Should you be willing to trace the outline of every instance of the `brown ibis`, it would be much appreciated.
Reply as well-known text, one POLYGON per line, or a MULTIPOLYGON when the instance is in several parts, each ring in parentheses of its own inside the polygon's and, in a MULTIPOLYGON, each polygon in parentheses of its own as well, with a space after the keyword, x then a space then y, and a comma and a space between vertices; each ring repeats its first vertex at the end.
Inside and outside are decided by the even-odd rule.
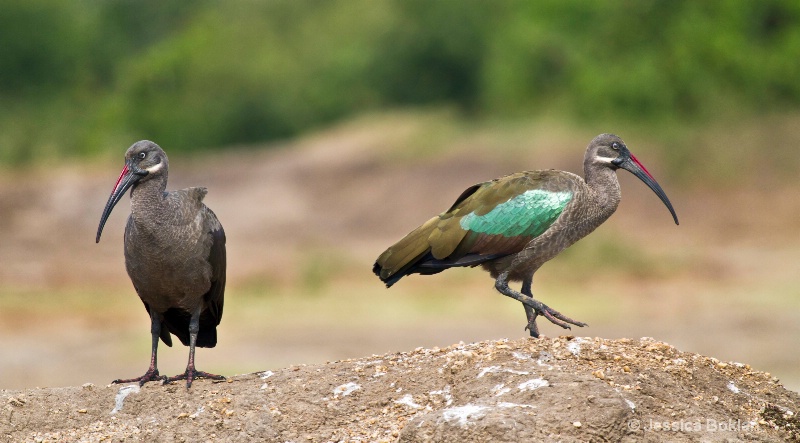
POLYGON ((405 276, 411 274, 435 274, 452 267, 481 266, 495 279, 495 288, 501 293, 522 303, 526 313, 528 329, 532 337, 540 336, 536 321, 539 314, 562 328, 570 329, 570 325, 584 327, 585 323, 571 319, 532 297, 531 287, 533 275, 543 264, 577 241, 590 233, 613 214, 621 200, 621 193, 616 171, 621 168, 629 171, 645 183, 665 204, 677 225, 678 218, 666 194, 654 178, 629 150, 621 138, 611 134, 600 134, 589 143, 584 160, 584 178, 569 172, 554 170, 542 170, 521 172, 471 186, 460 195, 449 209, 430 219, 390 247, 377 258, 372 271, 389 287, 405 276), (508 287, 510 281, 522 281, 519 292, 508 287))
POLYGON ((132 145, 125 154, 125 164, 102 213, 96 239, 98 243, 107 219, 114 207, 130 188, 131 212, 126 225, 124 237, 124 250, 126 269, 135 289, 151 319, 152 348, 150 366, 144 375, 133 379, 115 380, 114 383, 138 382, 140 386, 149 381, 161 380, 168 382, 185 379, 188 389, 196 378, 225 379, 221 376, 195 370, 195 346, 213 348, 217 342, 216 328, 222 318, 226 275, 226 237, 222 226, 214 213, 202 202, 207 188, 195 187, 167 192, 168 160, 166 153, 154 142, 143 140, 132 145), (184 374, 169 378, 160 376, 157 366, 157 350, 159 338, 168 346, 172 346, 171 334, 177 336, 184 345, 189 347, 189 360, 184 374))

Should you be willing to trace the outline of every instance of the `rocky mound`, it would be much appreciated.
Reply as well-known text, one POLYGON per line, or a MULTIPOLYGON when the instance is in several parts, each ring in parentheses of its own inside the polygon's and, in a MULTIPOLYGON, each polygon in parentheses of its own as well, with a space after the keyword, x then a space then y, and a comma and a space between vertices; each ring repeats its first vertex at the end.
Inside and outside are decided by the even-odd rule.
POLYGON ((132 386, 93 386, 0 392, 4 408, 0 422, 0 438, 9 441, 61 442, 84 441, 290 441, 294 442, 361 441, 435 441, 440 442, 501 441, 800 441, 800 394, 784 389, 774 377, 745 365, 679 351, 669 345, 647 338, 639 340, 560 337, 552 338, 492 341, 392 354, 236 376, 224 382, 197 381, 188 392, 184 384, 132 386))

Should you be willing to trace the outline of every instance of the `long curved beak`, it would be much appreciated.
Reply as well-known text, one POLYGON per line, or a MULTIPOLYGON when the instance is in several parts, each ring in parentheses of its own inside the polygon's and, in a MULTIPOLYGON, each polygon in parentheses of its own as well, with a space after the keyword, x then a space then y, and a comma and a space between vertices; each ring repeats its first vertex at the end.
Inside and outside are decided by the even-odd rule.
POLYGON ((138 170, 138 168, 131 169, 126 163, 115 185, 102 213, 96 236, 96 243, 99 243, 103 228, 108 218, 114 207, 124 195, 127 190, 147 174, 147 171, 138 170))
POLYGON ((666 194, 655 179, 638 159, 633 154, 629 154, 629 157, 619 164, 618 166, 630 172, 642 181, 658 196, 668 209, 673 217, 675 224, 679 224, 677 216, 666 194))

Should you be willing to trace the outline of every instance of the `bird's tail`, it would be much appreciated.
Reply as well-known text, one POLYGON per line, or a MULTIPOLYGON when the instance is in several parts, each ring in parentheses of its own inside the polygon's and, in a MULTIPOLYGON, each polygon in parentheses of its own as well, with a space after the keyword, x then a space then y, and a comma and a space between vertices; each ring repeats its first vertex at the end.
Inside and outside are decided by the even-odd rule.
POLYGON ((435 228, 438 217, 434 217, 407 235, 402 239, 390 247, 379 256, 374 264, 373 271, 389 288, 404 276, 414 272, 413 267, 423 258, 430 253, 431 247, 429 240, 431 234, 435 228))
POLYGON ((379 256, 373 267, 373 271, 389 288, 404 276, 415 273, 426 275, 435 274, 452 267, 476 266, 508 254, 492 254, 482 255, 477 253, 469 252, 470 241, 464 242, 467 231, 457 230, 442 231, 438 223, 442 219, 438 216, 431 219, 389 248, 379 256), (438 259, 434 254, 438 247, 438 253, 445 256, 438 259))
MULTIPOLYGON (((183 345, 189 346, 190 342, 189 326, 191 318, 191 314, 186 311, 175 308, 171 308, 164 313, 162 327, 162 341, 163 337, 164 326, 166 326, 166 330, 178 337, 183 345)), ((196 345, 197 347, 212 348, 217 344, 217 338, 216 323, 210 318, 206 310, 201 315, 196 345)), ((171 342, 166 344, 171 346, 171 342)))

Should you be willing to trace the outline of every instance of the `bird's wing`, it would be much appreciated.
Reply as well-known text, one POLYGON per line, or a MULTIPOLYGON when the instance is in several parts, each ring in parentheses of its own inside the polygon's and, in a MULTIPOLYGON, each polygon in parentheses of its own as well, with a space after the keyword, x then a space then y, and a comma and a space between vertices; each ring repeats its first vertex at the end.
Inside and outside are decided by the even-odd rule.
POLYGON ((514 174, 472 186, 463 192, 448 210, 428 221, 385 251, 377 260, 374 270, 385 282, 397 274, 393 281, 417 268, 440 268, 454 266, 472 266, 484 261, 519 252, 534 238, 546 231, 558 218, 573 196, 572 175, 555 171, 528 171, 514 174))
POLYGON ((210 209, 206 208, 208 216, 209 234, 212 240, 209 256, 209 261, 212 270, 211 281, 211 286, 208 292, 204 296, 204 300, 208 307, 208 311, 212 318, 215 326, 220 323, 223 311, 225 283, 226 283, 226 238, 224 230, 214 213, 210 209))
POLYGON ((428 239, 433 257, 437 259, 457 259, 467 254, 492 255, 507 255, 521 251, 531 240, 546 231, 555 221, 572 198, 573 192, 571 188, 562 184, 555 171, 534 171, 514 174, 474 186, 464 193, 449 210, 439 216, 435 228, 428 239))

